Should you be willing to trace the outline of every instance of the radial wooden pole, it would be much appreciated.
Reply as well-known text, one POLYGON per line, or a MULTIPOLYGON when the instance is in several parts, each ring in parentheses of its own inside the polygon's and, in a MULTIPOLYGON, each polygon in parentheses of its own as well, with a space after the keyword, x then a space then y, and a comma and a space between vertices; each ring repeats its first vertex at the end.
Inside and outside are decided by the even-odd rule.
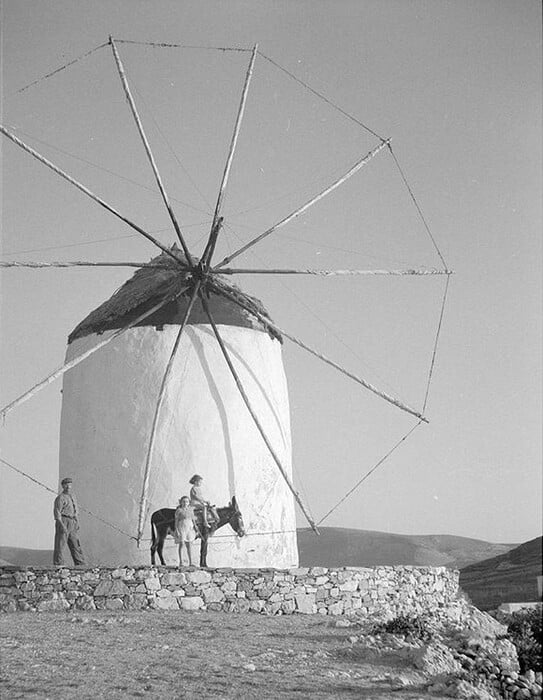
POLYGON ((0 417, 3 421, 7 414, 15 408, 25 402, 67 371, 71 369, 103 347, 157 311, 168 303, 174 300, 188 289, 188 285, 175 294, 167 297, 124 327, 116 331, 110 336, 101 341, 90 349, 73 359, 56 370, 43 380, 34 386, 9 404, 0 409, 0 417))
POLYGON ((129 262, 106 262, 74 261, 55 261, 47 262, 25 261, 0 261, 0 268, 29 268, 33 269, 50 268, 87 267, 128 267, 135 268, 172 269, 171 265, 157 263, 129 262))
POLYGON ((245 245, 222 260, 219 264, 215 266, 215 269, 223 267, 237 257, 263 239, 289 222, 301 214, 313 205, 346 181, 356 173, 363 167, 376 155, 389 144, 390 139, 382 142, 375 148, 367 154, 343 175, 330 185, 286 217, 250 241, 245 245))
POLYGON ((211 314, 206 300, 202 296, 202 303, 223 354, 242 398, 252 418, 280 472, 301 509, 309 524, 316 534, 319 534, 316 524, 307 507, 302 500, 301 496, 295 488, 281 461, 277 455, 266 434, 251 404, 220 334, 211 314))
POLYGON ((157 166, 132 95, 128 83, 123 65, 113 38, 110 35, 109 40, 122 84, 126 96, 146 152, 148 158, 154 173, 156 181, 164 202, 188 263, 192 268, 192 258, 182 234, 174 212, 165 189, 157 166))
POLYGON ((123 221, 143 236, 149 240, 184 267, 186 267, 186 261, 155 238, 119 212, 117 210, 57 166, 19 139, 4 127, 0 125, 0 132, 39 161, 48 167, 117 217, 123 221))
POLYGON ((222 275, 227 274, 231 275, 238 274, 265 274, 300 275, 331 276, 416 276, 449 275, 453 274, 451 270, 424 269, 393 269, 389 270, 383 269, 354 269, 332 270, 310 269, 280 269, 250 268, 220 268, 216 273, 222 275))
POLYGON ((214 250, 217 236, 212 240, 213 232, 217 227, 220 211, 225 194, 231 166, 245 108, 249 86, 259 45, 255 44, 248 67, 234 129, 220 187, 215 209, 208 246, 206 246, 206 253, 203 257, 205 266, 209 268, 214 250))
POLYGON ((281 329, 268 318, 259 312, 254 308, 244 303, 236 296, 232 294, 221 285, 214 284, 213 287, 217 292, 225 296, 257 318, 260 322, 274 330, 278 334, 287 338, 313 355, 327 364, 333 367, 345 375, 381 398, 402 410, 418 418, 422 421, 428 423, 429 421, 418 411, 410 407, 398 399, 380 390, 370 383, 345 369, 335 362, 312 348, 302 341, 294 336, 281 329))
POLYGON ((155 409, 151 430, 146 458, 140 503, 138 523, 137 542, 139 548, 143 532, 144 523, 147 507, 149 482, 153 451, 155 442, 159 418, 165 395, 167 384, 180 342, 183 331, 187 323, 201 285, 201 280, 197 280, 195 284, 187 307, 181 322, 179 329, 161 384, 155 409))
POLYGON ((218 236, 223 222, 223 217, 219 217, 216 222, 212 227, 206 246, 200 260, 200 267, 202 271, 209 271, 209 262, 213 254, 218 236))

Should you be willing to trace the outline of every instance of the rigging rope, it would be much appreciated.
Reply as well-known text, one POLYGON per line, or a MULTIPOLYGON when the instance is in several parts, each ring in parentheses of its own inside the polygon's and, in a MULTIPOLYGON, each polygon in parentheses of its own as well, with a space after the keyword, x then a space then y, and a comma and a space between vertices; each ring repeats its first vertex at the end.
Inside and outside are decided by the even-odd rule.
MULTIPOLYGON (((103 242, 111 242, 128 238, 138 237, 138 234, 126 234, 121 236, 112 236, 108 238, 94 240, 77 243, 46 247, 34 249, 28 249, 16 251, 3 252, 2 255, 15 255, 63 249, 95 244, 103 242)), ((184 229, 197 226, 206 225, 212 222, 210 220, 199 222, 190 223, 183 226, 184 229)), ((171 231, 171 228, 167 228, 157 229, 148 231, 151 233, 161 233, 167 231, 171 231)), ((209 234, 205 233, 198 239, 197 243, 198 243, 209 234)))
MULTIPOLYGON (((58 495, 58 491, 53 489, 25 472, 16 467, 6 460, 0 457, 0 462, 9 468, 51 493, 58 495)), ((84 507, 79 504, 80 510, 91 516, 111 528, 130 539, 137 541, 137 537, 130 534, 84 507)), ((282 530, 250 532, 246 533, 245 536, 260 536, 267 535, 297 533, 295 528, 290 530, 282 530)), ((212 539, 238 539, 238 535, 214 535, 212 539)), ((151 538, 141 538, 140 542, 152 542, 151 538)))
POLYGON ((386 143, 400 174, 427 232, 437 253, 446 270, 448 270, 447 265, 424 216, 420 206, 392 148, 390 141, 381 136, 351 114, 346 111, 317 91, 272 59, 259 51, 259 55, 271 63, 314 94, 346 117, 360 126, 381 140, 383 144, 386 143))
POLYGON ((438 344, 441 331, 442 324, 446 302, 450 279, 450 275, 447 275, 447 277, 442 300, 439 319, 435 338, 430 367, 428 375, 426 390, 424 399, 422 412, 424 413, 427 406, 428 397, 435 364, 438 344))
MULTIPOLYGON (((447 274, 446 282, 440 310, 440 314, 433 349, 431 362, 427 382, 422 411, 423 415, 427 407, 429 392, 433 374, 444 313, 450 280, 450 274, 447 274)), ((421 425, 422 421, 419 421, 416 425, 407 432, 379 462, 356 483, 339 502, 328 511, 318 523, 318 526, 361 485, 373 472, 377 470, 399 446, 408 439, 415 430, 421 425)))
POLYGON ((174 250, 165 246, 151 235, 122 214, 100 197, 95 194, 85 186, 80 183, 67 173, 23 142, 16 136, 0 124, 0 132, 39 161, 55 172, 61 177, 70 183, 115 216, 120 219, 164 251, 167 255, 183 265, 185 262, 174 250))
MULTIPOLYGON (((244 537, 265 536, 269 535, 282 534, 289 534, 296 533, 299 531, 296 529, 292 529, 288 530, 259 531, 251 532, 245 532, 244 537)), ((237 534, 227 535, 221 535, 213 534, 208 542, 212 542, 214 540, 223 540, 230 539, 236 541, 240 538, 237 534)), ((140 542, 150 542, 153 540, 150 538, 141 538, 140 542)))
POLYGON ((389 451, 351 488, 340 500, 337 504, 332 507, 317 523, 319 525, 347 499, 371 474, 389 458, 396 449, 408 439, 411 435, 423 422, 419 420, 389 451))
MULTIPOLYGON (((3 252, 2 255, 16 255, 53 250, 83 246, 88 245, 92 245, 97 243, 113 241, 134 237, 138 237, 138 234, 127 234, 120 236, 116 236, 108 238, 93 240, 95 241, 87 241, 79 243, 68 244, 57 246, 51 246, 40 248, 15 251, 3 252)), ((171 229, 166 229, 151 230, 151 233, 159 233, 171 229)))
POLYGON ((122 61, 118 52, 117 47, 111 35, 109 41, 113 54, 119 76, 122 84, 123 90, 135 122, 149 162, 153 171, 154 177, 164 203, 189 267, 193 268, 194 264, 189 250, 178 222, 152 151, 136 105, 133 98, 122 61))
POLYGON ((382 142, 357 161, 350 169, 317 194, 312 197, 301 206, 296 209, 281 220, 251 240, 246 244, 229 256, 218 263, 214 268, 217 269, 224 266, 271 234, 291 221, 303 213, 348 180, 372 160, 390 141, 382 141, 382 142))
POLYGON ((321 353, 315 350, 298 338, 280 328, 268 318, 255 309, 248 306, 227 290, 220 286, 214 285, 215 291, 230 299, 236 304, 240 306, 259 319, 264 326, 274 329, 278 334, 287 338, 327 364, 333 367, 343 374, 361 385, 373 393, 400 409, 418 418, 422 421, 428 423, 428 420, 418 411, 405 404, 401 401, 374 386, 369 382, 342 367, 332 360, 321 353))
MULTIPOLYGON (((0 457, 0 462, 14 471, 28 479, 46 490, 58 496, 58 491, 51 488, 13 465, 4 459, 0 457)), ((105 524, 109 527, 130 538, 135 540, 136 538, 118 527, 87 509, 79 505, 79 509, 105 524)))
MULTIPOLYGON (((312 309, 284 280, 279 277, 277 281, 291 296, 297 300, 299 304, 325 328, 336 340, 341 345, 349 351, 353 357, 357 359, 365 370, 369 370, 376 377, 380 383, 392 393, 396 391, 374 366, 373 366, 347 343, 336 331, 332 326, 321 318, 319 314, 312 309)), ((250 252, 256 260, 263 264, 263 259, 252 249, 250 252)), ((241 240, 239 236, 232 227, 227 224, 226 225, 239 240, 241 240)), ((224 271, 221 268, 220 273, 224 271)), ((406 402, 402 399, 405 404, 406 402)))
MULTIPOLYGON (((292 241, 309 245, 315 248, 322 248, 339 252, 348 253, 348 254, 362 256, 371 260, 382 262, 382 257, 355 250, 342 248, 325 244, 320 241, 313 241, 290 235, 289 236, 282 232, 277 233, 277 237, 292 241)), ((390 264, 399 265, 404 264, 404 260, 391 256, 389 251, 387 251, 387 258, 390 262, 390 264)), ((319 254, 320 251, 316 253, 319 254)))
POLYGON ((69 62, 49 73, 21 88, 17 90, 14 94, 20 93, 37 84, 44 80, 49 78, 60 72, 70 66, 80 61, 102 48, 107 47, 109 42, 105 42, 81 55, 69 62))
POLYGON ((285 73, 294 80, 303 86, 320 99, 327 103, 346 117, 360 126, 373 135, 378 138, 384 143, 387 140, 374 131, 355 117, 347 112, 296 76, 285 68, 269 57, 259 51, 258 54, 285 73))
MULTIPOLYGON (((169 141, 165 135, 148 104, 139 90, 135 85, 134 90, 138 95, 138 98, 142 101, 156 128, 165 143, 179 166, 188 178, 191 183, 205 204, 207 209, 203 210, 191 205, 186 205, 203 213, 212 215, 212 207, 202 192, 193 178, 180 159, 169 141)), ((181 201, 171 197, 172 201, 181 201)))
MULTIPOLYGON (((121 180, 125 181, 149 192, 155 197, 161 196, 158 190, 138 182, 132 179, 114 171, 104 167, 41 139, 18 127, 10 126, 11 130, 23 135, 30 139, 48 147, 55 151, 86 164, 96 169, 109 174, 121 180)), ((183 205, 202 214, 209 214, 209 212, 177 198, 171 197, 171 200, 183 205)), ((188 227, 184 224, 183 228, 188 227)), ((161 229, 164 230, 171 230, 169 229, 161 229)))
POLYGON ((155 305, 140 315, 125 326, 116 330, 104 339, 101 340, 93 346, 74 358, 64 364, 7 405, 0 409, 0 419, 5 420, 6 415, 16 407, 26 401, 46 386, 109 343, 160 309, 168 303, 176 299, 188 289, 188 284, 174 294, 168 295, 155 305))
POLYGON ((114 38, 115 42, 125 44, 129 44, 151 46, 158 48, 182 48, 189 49, 212 50, 226 52, 251 52, 253 49, 238 47, 217 47, 213 46, 191 45, 172 43, 146 42, 140 41, 118 39, 114 38))
POLYGON ((413 202, 430 239, 445 269, 448 270, 448 267, 431 231, 410 185, 409 184, 389 141, 387 145, 403 181, 413 202))
MULTIPOLYGON (((156 48, 183 48, 190 49, 213 50, 224 52, 250 52, 252 49, 237 47, 222 47, 202 46, 167 43, 147 42, 115 39, 116 43, 141 45, 146 46, 152 46, 156 48)), ((109 45, 109 40, 97 46, 38 79, 28 84, 17 90, 12 94, 18 94, 39 83, 49 78, 80 61, 101 49, 109 45)))
MULTIPOLYGON (((365 474, 363 478, 357 482, 353 488, 349 490, 345 496, 329 510, 317 524, 319 525, 333 512, 374 472, 387 460, 396 449, 406 441, 417 428, 421 425, 422 421, 420 421, 404 435, 383 458, 377 462, 371 470, 365 474)), ((431 363, 426 387, 424 403, 421 413, 424 415, 427 403, 436 356, 446 301, 448 288, 450 280, 451 271, 446 270, 441 273, 447 275, 445 289, 441 305, 440 316, 436 333, 433 350, 431 363)), ((251 251, 256 258, 259 258, 255 252, 251 251)), ((231 231, 237 236, 234 230, 231 231)), ((290 291, 289 287, 285 287, 290 291)))

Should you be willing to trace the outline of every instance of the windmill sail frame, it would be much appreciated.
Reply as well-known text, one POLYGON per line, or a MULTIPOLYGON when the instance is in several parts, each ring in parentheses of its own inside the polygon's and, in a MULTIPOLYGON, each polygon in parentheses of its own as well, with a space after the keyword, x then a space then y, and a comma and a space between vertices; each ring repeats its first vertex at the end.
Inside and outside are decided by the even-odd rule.
MULTIPOLYGON (((5 418, 12 410, 105 345, 140 323, 160 308, 183 295, 191 297, 169 360, 164 372, 150 434, 140 505, 137 534, 138 544, 141 539, 147 511, 147 495, 153 460, 153 446, 160 414, 161 404, 180 340, 196 300, 200 299, 219 346, 242 398, 280 472, 313 530, 318 533, 316 522, 286 473, 249 400, 206 300, 210 292, 221 295, 246 311, 275 333, 280 334, 375 394, 418 419, 417 426, 428 420, 424 415, 437 344, 436 338, 423 410, 412 408, 336 363, 294 336, 285 332, 272 322, 269 317, 222 280, 221 275, 250 274, 275 274, 332 276, 361 275, 446 275, 448 283, 451 274, 423 218, 425 225, 443 264, 443 269, 341 270, 234 268, 227 267, 231 261, 303 213, 354 175, 382 150, 387 148, 398 164, 389 139, 384 139, 360 122, 355 120, 379 139, 379 143, 346 172, 289 214, 214 265, 213 257, 223 221, 221 214, 230 172, 241 127, 257 56, 278 64, 260 52, 256 44, 252 49, 224 48, 219 49, 251 52, 231 140, 214 211, 212 224, 203 255, 199 260, 190 252, 166 190, 134 100, 117 44, 127 43, 144 44, 172 48, 180 44, 161 44, 114 39, 110 36, 108 41, 66 65, 72 64, 107 46, 111 48, 122 86, 163 201, 182 249, 182 254, 174 247, 168 247, 77 180, 26 144, 8 129, 0 125, 0 133, 122 221, 161 250, 166 260, 147 263, 115 262, 94 263, 84 261, 49 263, 0 262, 0 267, 27 267, 34 268, 102 266, 129 266, 143 268, 177 269, 184 280, 182 287, 101 342, 90 351, 70 361, 0 410, 0 417, 5 418)), ((439 335, 446 296, 445 292, 438 331, 439 335)), ((329 100, 313 89, 308 89, 332 105, 329 100)), ((64 66, 44 77, 50 77, 68 66, 64 66)), ((300 82, 293 74, 279 66, 286 73, 300 82)), ((410 193, 421 215, 420 209, 409 187, 410 193)), ((36 82, 20 89, 25 90, 36 82)))

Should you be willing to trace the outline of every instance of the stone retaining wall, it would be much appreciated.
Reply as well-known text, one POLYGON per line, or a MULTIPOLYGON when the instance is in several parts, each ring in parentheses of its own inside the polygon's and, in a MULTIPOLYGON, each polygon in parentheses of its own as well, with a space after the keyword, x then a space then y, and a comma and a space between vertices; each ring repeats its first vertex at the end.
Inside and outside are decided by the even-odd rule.
POLYGON ((228 612, 256 612, 270 614, 290 614, 294 613, 336 615, 383 613, 392 618, 401 614, 417 614, 428 610, 445 612, 457 605, 458 573, 445 568, 382 566, 384 567, 331 569, 320 567, 283 570, 267 569, 176 569, 164 567, 70 569, 66 568, 0 568, 0 610, 4 612, 33 611, 164 609, 205 610, 228 612))

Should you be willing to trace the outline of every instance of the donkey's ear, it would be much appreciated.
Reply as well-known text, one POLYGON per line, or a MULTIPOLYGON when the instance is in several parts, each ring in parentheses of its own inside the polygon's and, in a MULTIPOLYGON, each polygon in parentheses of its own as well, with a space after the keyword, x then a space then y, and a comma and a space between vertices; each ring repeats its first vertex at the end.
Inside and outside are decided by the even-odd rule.
POLYGON ((231 502, 232 506, 237 507, 237 503, 235 495, 233 497, 232 495, 231 502))

